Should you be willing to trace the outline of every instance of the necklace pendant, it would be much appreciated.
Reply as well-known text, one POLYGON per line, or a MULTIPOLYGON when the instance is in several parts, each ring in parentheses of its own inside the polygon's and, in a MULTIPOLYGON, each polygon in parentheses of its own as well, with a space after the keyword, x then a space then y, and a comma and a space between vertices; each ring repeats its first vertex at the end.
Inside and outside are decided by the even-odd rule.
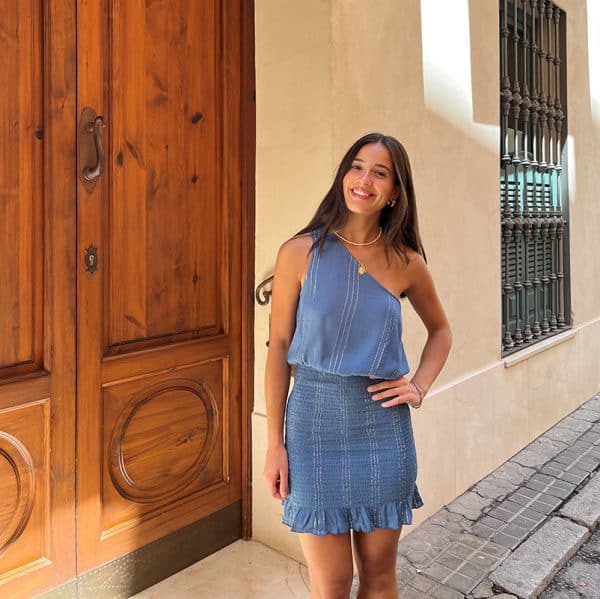
POLYGON ((366 273, 366 269, 364 265, 362 264, 361 263, 358 269, 358 273, 361 275, 365 274, 366 273))

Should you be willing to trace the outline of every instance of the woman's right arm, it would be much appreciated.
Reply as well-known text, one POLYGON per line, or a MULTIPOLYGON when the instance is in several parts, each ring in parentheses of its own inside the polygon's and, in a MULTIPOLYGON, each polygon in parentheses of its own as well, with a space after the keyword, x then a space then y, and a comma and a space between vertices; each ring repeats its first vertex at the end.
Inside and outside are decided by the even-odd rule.
POLYGON ((287 354, 295 328, 295 318, 302 276, 306 267, 311 238, 296 237, 283 244, 278 253, 274 273, 271 302, 271 313, 269 343, 265 371, 265 396, 267 416, 268 442, 264 474, 272 498, 283 499, 288 495, 288 465, 287 454, 284 444, 284 422, 285 408, 290 380, 290 367, 287 362, 287 354))

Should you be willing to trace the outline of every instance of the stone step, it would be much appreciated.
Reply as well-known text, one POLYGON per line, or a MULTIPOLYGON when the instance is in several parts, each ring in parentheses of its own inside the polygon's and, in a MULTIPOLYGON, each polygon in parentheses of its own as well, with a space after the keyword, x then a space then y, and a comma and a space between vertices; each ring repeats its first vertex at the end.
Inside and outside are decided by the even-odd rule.
POLYGON ((589 537, 590 533, 588 529, 566 519, 558 517, 553 517, 521 545, 495 570, 491 574, 489 579, 504 590, 522 599, 533 599, 545 588, 555 573, 560 569, 585 541, 589 537))
POLYGON ((600 520, 600 474, 596 474, 585 486, 582 490, 565 504, 560 510, 560 514, 588 527, 592 530, 600 520))

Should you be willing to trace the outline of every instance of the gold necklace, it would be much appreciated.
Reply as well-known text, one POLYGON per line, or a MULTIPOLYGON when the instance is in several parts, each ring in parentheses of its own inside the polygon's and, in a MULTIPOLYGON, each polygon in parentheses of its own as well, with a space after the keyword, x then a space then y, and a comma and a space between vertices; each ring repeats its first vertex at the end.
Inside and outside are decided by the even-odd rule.
MULTIPOLYGON (((380 238, 382 234, 382 229, 380 226, 378 235, 371 241, 362 243, 354 242, 343 237, 338 231, 334 231, 335 235, 342 240, 347 243, 354 246, 368 246, 372 245, 377 242, 380 238)), ((358 274, 362 275, 367 272, 366 268, 364 264, 359 262, 358 274)))
POLYGON ((382 234, 382 229, 383 228, 379 227, 379 231, 377 236, 373 240, 366 242, 361 243, 352 241, 347 239, 341 235, 338 231, 334 231, 335 235, 342 240, 347 243, 354 246, 369 246, 377 242, 380 238, 382 234))

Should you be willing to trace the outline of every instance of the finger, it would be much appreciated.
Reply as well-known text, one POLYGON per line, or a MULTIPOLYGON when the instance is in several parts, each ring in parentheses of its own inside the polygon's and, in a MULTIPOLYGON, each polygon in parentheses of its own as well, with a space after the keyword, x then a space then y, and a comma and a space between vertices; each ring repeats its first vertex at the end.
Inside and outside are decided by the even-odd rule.
POLYGON ((289 491, 288 478, 287 472, 281 472, 281 477, 279 487, 279 491, 282 498, 283 499, 289 495, 289 491))
POLYGON ((265 473, 265 476, 267 484, 269 494, 274 498, 279 498, 279 489, 278 478, 271 475, 265 473))
POLYGON ((277 481, 276 481, 272 479, 267 480, 269 487, 269 495, 274 498, 272 499, 277 499, 277 495, 279 495, 279 490, 277 487, 277 481))
POLYGON ((399 379, 394 379, 386 380, 376 384, 370 385, 366 388, 368 392, 377 392, 377 391, 395 387, 401 387, 405 384, 407 384, 404 378, 402 377, 399 379))
POLYGON ((372 396, 372 399, 377 401, 378 400, 384 399, 401 395, 403 390, 397 387, 393 387, 380 392, 372 396))
POLYGON ((407 398, 396 397, 392 400, 391 400, 381 403, 380 405, 385 408, 390 407, 397 405, 403 404, 404 403, 408 403, 407 398))

